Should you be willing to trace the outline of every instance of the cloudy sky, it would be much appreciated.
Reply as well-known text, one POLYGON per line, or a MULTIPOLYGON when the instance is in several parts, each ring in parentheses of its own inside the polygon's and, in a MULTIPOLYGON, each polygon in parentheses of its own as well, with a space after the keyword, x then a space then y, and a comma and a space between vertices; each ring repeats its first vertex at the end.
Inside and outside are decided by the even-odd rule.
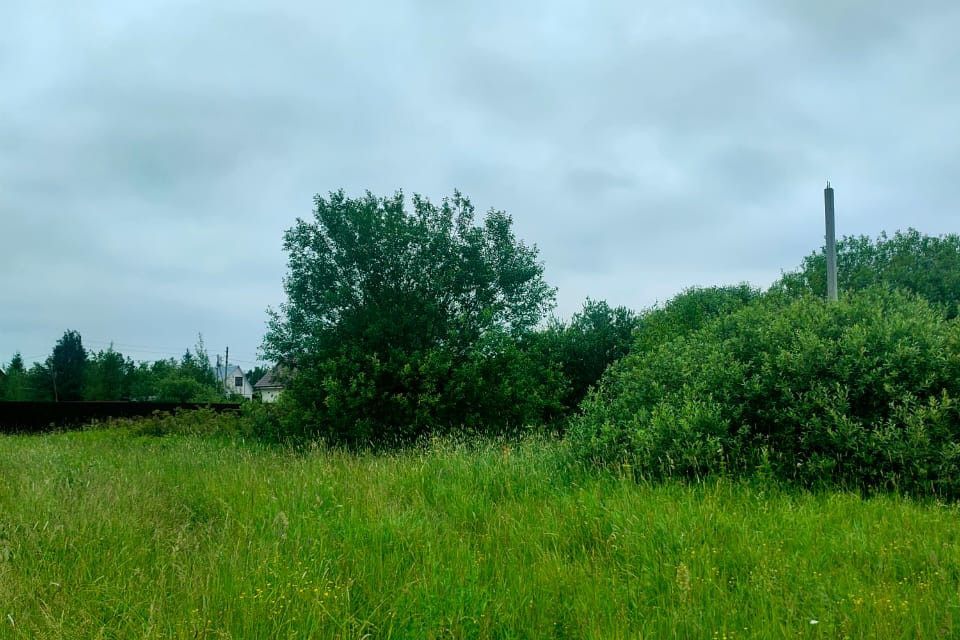
POLYGON ((66 328, 77 329, 94 350, 110 343, 139 360, 180 354, 202 332, 212 353, 231 347, 231 360, 252 365, 264 330, 265 308, 283 301, 281 234, 297 217, 310 215, 312 194, 332 190, 420 193, 438 199, 458 187, 482 210, 494 207, 512 213, 519 236, 539 246, 549 281, 558 288, 558 314, 566 318, 589 296, 641 309, 688 286, 745 281, 765 286, 822 243, 822 188, 829 177, 837 189, 838 233, 872 234, 912 226, 930 234, 960 230, 960 2, 803 0, 567 2, 384 2, 120 1, 4 0, 0 10, 0 361, 20 350, 29 360, 43 358, 66 328))

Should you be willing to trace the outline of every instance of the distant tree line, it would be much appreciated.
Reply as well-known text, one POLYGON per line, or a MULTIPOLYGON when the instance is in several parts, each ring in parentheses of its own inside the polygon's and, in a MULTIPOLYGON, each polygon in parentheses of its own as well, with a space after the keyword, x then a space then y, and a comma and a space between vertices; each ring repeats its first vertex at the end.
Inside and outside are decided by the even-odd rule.
POLYGON ((192 402, 223 401, 223 396, 201 336, 193 350, 188 348, 180 358, 163 359, 151 362, 135 362, 110 346, 105 350, 93 351, 85 349, 80 333, 68 329, 57 342, 47 358, 28 367, 18 352, 4 368, 6 376, 0 376, 0 400, 68 401, 89 400, 145 400, 179 402, 192 402))

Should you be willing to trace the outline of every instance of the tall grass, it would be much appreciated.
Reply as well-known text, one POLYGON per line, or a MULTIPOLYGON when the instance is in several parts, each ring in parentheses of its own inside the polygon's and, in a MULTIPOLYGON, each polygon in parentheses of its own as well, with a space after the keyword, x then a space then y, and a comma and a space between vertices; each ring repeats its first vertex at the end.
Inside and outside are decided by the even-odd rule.
POLYGON ((569 465, 562 444, 538 440, 512 444, 444 444, 388 455, 361 455, 321 450, 293 453, 203 435, 139 436, 127 431, 92 431, 0 439, 0 638, 242 638, 409 637, 547 638, 954 637, 960 634, 960 509, 887 495, 866 500, 847 493, 804 493, 739 482, 645 485, 607 475, 589 474, 569 465))

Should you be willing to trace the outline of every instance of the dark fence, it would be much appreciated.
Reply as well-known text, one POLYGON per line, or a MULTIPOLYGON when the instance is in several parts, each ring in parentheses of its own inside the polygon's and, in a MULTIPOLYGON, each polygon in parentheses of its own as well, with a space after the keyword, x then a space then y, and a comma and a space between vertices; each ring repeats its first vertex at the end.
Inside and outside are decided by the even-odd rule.
POLYGON ((240 404, 234 403, 192 403, 113 401, 67 402, 0 402, 0 433, 33 433, 64 428, 77 427, 97 421, 105 421, 111 418, 125 418, 151 415, 156 412, 170 412, 205 408, 218 412, 238 412, 240 404))

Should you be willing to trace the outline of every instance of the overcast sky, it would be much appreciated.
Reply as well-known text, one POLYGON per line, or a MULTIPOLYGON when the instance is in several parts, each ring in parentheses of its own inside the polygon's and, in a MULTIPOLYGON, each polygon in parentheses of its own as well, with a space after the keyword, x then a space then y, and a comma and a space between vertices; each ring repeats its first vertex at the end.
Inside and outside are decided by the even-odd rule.
POLYGON ((313 194, 332 190, 421 193, 435 200, 460 188, 481 211, 496 207, 512 213, 519 236, 539 247, 549 282, 559 288, 557 314, 567 318, 589 296, 640 309, 690 286, 748 281, 765 287, 822 243, 822 189, 828 177, 837 189, 838 234, 872 234, 911 226, 933 234, 960 230, 960 3, 816 0, 565 2, 380 2, 121 1, 3 0, 0 11, 0 362, 19 350, 29 360, 44 358, 65 329, 78 329, 89 348, 116 347, 139 360, 180 354, 202 332, 212 354, 230 346, 232 361, 252 365, 264 331, 265 309, 283 301, 282 231, 311 211, 313 194))

